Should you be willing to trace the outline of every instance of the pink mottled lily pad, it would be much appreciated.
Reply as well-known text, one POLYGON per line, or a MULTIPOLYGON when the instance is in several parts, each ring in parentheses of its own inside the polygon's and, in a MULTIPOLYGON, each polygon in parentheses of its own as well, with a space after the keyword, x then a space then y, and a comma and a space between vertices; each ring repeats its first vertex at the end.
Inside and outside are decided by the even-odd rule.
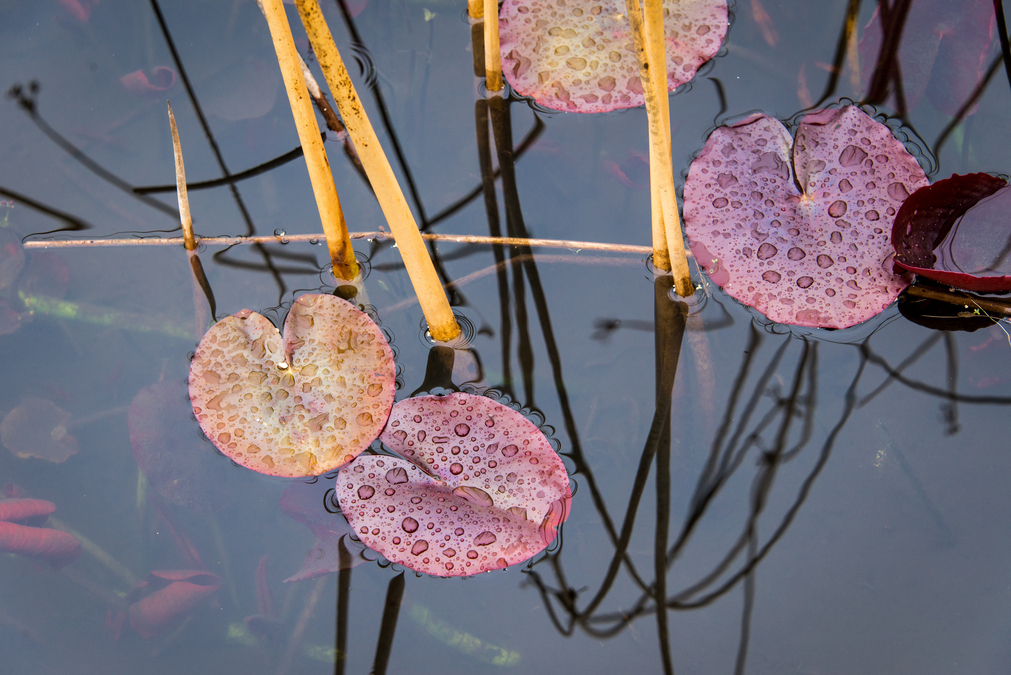
POLYGON ((754 307, 774 321, 802 326, 844 328, 866 321, 892 303, 909 280, 892 272, 889 232, 891 220, 909 194, 928 183, 923 170, 888 129, 855 106, 819 111, 802 119, 795 142, 780 121, 760 114, 734 125, 716 129, 692 165, 684 188, 684 220, 694 255, 715 282, 742 303, 754 307))
POLYGON ((470 575, 515 564, 531 558, 554 540, 558 525, 568 517, 571 494, 567 473, 561 461, 539 429, 517 411, 484 397, 456 392, 447 396, 421 396, 397 402, 381 440, 401 457, 361 455, 338 475, 336 492, 342 511, 361 540, 390 560, 414 570, 442 577, 470 575))
POLYGON ((327 295, 303 295, 296 300, 286 318, 283 337, 265 317, 246 309, 217 323, 205 334, 196 351, 190 368, 189 393, 197 419, 206 436, 226 455, 241 465, 265 474, 290 477, 317 475, 340 467, 367 447, 378 435, 386 421, 395 395, 393 354, 383 334, 368 316, 346 301, 327 295))
POLYGON ((1011 292, 1011 263, 1008 254, 1011 237, 1011 189, 1003 179, 980 173, 967 175, 956 175, 918 190, 909 197, 897 214, 892 232, 896 266, 954 287, 977 292, 1011 292))
MULTIPOLYGON (((596 113, 643 105, 644 97, 624 0, 565 3, 554 0, 505 0, 500 11, 500 40, 503 73, 518 93, 531 97, 545 107, 568 112, 596 113)), ((670 91, 691 80, 701 65, 715 56, 728 30, 727 0, 664 0, 668 82, 670 91)))

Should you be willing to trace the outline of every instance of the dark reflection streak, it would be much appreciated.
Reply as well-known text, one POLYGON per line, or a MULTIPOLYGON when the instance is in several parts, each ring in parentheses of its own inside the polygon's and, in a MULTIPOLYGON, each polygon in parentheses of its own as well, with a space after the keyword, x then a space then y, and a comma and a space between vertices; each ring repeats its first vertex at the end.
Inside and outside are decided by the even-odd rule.
POLYGON ((721 116, 726 113, 728 108, 725 91, 721 81, 718 78, 710 77, 706 79, 712 82, 716 90, 717 96, 720 106, 720 108, 714 116, 714 125, 719 126, 721 116))
MULTIPOLYGON (((263 174, 303 156, 303 149, 299 146, 291 151, 247 170, 218 179, 197 182, 187 183, 187 190, 191 191, 214 188, 234 183, 263 174)), ((174 193, 177 187, 172 185, 145 186, 131 188, 135 194, 174 193)), ((323 141, 327 137, 324 132, 323 141)))
POLYGON ((177 209, 154 198, 135 194, 132 186, 97 163, 53 128, 38 114, 37 103, 35 96, 37 83, 32 82, 29 96, 24 94, 21 85, 16 84, 7 92, 7 96, 16 100, 19 106, 45 135, 71 157, 90 171, 113 186, 154 208, 178 220, 180 215, 177 209))
MULTIPOLYGON (((753 568, 746 576, 744 582, 744 601, 742 610, 741 635, 735 667, 735 675, 744 675, 750 638, 750 628, 754 604, 755 588, 755 573, 753 568)), ((749 538, 749 564, 754 560, 757 554, 757 533, 750 533, 749 538)))
POLYGON ((963 120, 966 116, 968 112, 983 94, 990 81, 997 71, 1004 57, 1001 55, 996 57, 990 66, 986 74, 978 84, 964 104, 959 109, 954 117, 945 127, 939 135, 933 147, 933 153, 935 157, 940 157, 940 148, 954 130, 963 120))
MULTIPOLYGON (((655 354, 655 409, 657 415, 663 414, 664 422, 657 446, 655 478, 656 494, 656 512, 654 554, 654 601, 659 607, 667 596, 666 576, 667 562, 666 552, 669 530, 671 495, 670 472, 671 450, 671 417, 672 395, 687 316, 687 307, 683 303, 674 301, 670 295, 672 280, 670 276, 659 276, 654 279, 655 354)), ((657 624, 661 655, 665 674, 673 675, 674 671, 670 650, 668 615, 666 610, 657 612, 657 624)))
POLYGON ((337 598, 335 624, 335 644, 334 675, 344 675, 347 658, 347 641, 351 575, 353 567, 350 554, 343 536, 338 539, 338 552, 340 567, 338 574, 337 598))
POLYGON ((849 0, 842 32, 838 40, 831 73, 825 89, 822 95, 812 107, 817 108, 833 95, 844 67, 845 58, 852 34, 856 31, 857 23, 861 0, 849 0))
MULTIPOLYGON (((207 279, 199 258, 194 251, 189 257, 192 271, 196 280, 208 303, 211 316, 213 320, 216 315, 216 303, 212 289, 207 279)), ((201 330, 205 327, 201 326, 201 330)))
MULTIPOLYGON (((942 338, 942 333, 935 331, 895 368, 896 373, 900 373, 918 360, 922 356, 942 338)), ((895 379, 894 375, 889 375, 883 382, 870 393, 859 400, 857 407, 862 407, 872 400, 892 383, 895 379)))
MULTIPOLYGON (((516 247, 530 283, 530 288, 541 327, 566 430, 571 446, 568 456, 576 463, 576 473, 583 474, 592 498, 610 538, 620 553, 616 558, 624 560, 631 576, 641 588, 645 589, 646 585, 639 575, 626 551, 628 543, 622 545, 607 510, 592 473, 583 455, 578 430, 573 415, 562 373, 560 352, 554 337, 550 314, 534 257, 529 247, 516 247)), ((513 157, 511 152, 500 152, 499 156, 508 215, 510 207, 515 218, 506 220, 512 236, 527 237, 515 186, 513 157), (513 189, 505 190, 507 172, 513 189)), ((503 148, 511 148, 511 126, 508 115, 509 104, 500 97, 493 97, 489 103, 496 143, 501 135, 503 148), (497 111, 505 111, 500 116, 497 111)))
POLYGON ((405 585, 404 571, 389 581, 385 603, 372 673, 374 675, 385 675, 392 647, 405 585))
POLYGON ((949 332, 944 332, 944 338, 947 366, 948 391, 950 396, 950 402, 943 407, 945 421, 949 424, 945 432, 949 435, 953 435, 959 431, 957 400, 958 378, 958 358, 956 342, 953 335, 949 332))
POLYGON ((805 412, 805 418, 801 436, 793 448, 784 452, 781 461, 786 462, 791 460, 805 448, 813 436, 815 418, 817 385, 817 368, 813 366, 808 371, 807 395, 802 399, 805 412))
MULTIPOLYGON (((486 99, 480 99, 475 102, 475 116, 476 138, 482 182, 480 188, 483 193, 490 236, 501 237, 501 229, 495 184, 495 174, 492 167, 488 105, 486 99)), ((503 392, 515 399, 513 388, 511 365, 511 319, 508 280, 508 274, 504 264, 505 258, 504 247, 499 244, 491 246, 497 269, 496 276, 500 310, 500 332, 502 379, 500 386, 503 392)))
POLYGON ((889 365, 885 359, 873 353, 871 349, 865 343, 858 346, 868 362, 880 367, 894 379, 912 389, 945 399, 966 403, 980 404, 1011 405, 1011 397, 989 396, 976 396, 956 393, 907 378, 889 365))
MULTIPOLYGON (((453 215, 484 192, 484 182, 475 187, 463 197, 447 207, 431 218, 420 230, 424 231, 431 230, 435 225, 453 215)), ((535 124, 521 143, 515 147, 513 155, 514 161, 518 161, 528 148, 530 148, 546 127, 542 119, 535 114, 535 124)), ((500 170, 496 168, 492 171, 491 176, 492 182, 500 176, 500 170)))
POLYGON ((1002 58, 1010 86, 1011 84, 1011 45, 1009 45, 1009 40, 1006 21, 1004 13, 1002 0, 994 0, 994 4, 995 16, 1002 53, 1002 58))
POLYGON ((0 194, 23 204, 28 207, 59 220, 69 223, 70 227, 61 228, 44 232, 34 232, 24 237, 22 241, 26 240, 30 237, 40 236, 62 232, 92 229, 92 225, 71 214, 53 208, 20 193, 0 186, 0 194))
MULTIPOLYGON (((507 231, 510 237, 528 237, 523 219, 516 180, 512 141, 510 106, 502 97, 493 97, 489 103, 493 135, 494 135, 501 176, 507 231)), ((525 405, 534 407, 534 358, 526 307, 526 292, 523 274, 525 270, 530 275, 531 293, 535 293, 534 286, 538 286, 536 262, 532 259, 513 269, 513 295, 518 343, 518 359, 522 372, 524 385, 525 405)), ((509 247, 510 259, 531 253, 530 247, 509 247)))
MULTIPOLYGON (((231 176, 220 149, 203 112, 161 10, 157 0, 149 0, 178 73, 221 171, 226 178, 231 176)), ((261 244, 253 244, 254 248, 263 256, 265 268, 269 270, 279 288, 279 298, 283 298, 287 288, 280 271, 274 265, 266 248, 261 244)), ((230 190, 246 226, 246 236, 254 236, 255 226, 235 183, 229 183, 230 190)), ((231 246, 214 254, 213 258, 217 263, 248 269, 255 269, 242 264, 234 265, 224 257, 231 246)))
MULTIPOLYGON (((425 232, 428 222, 422 201, 410 168, 406 160, 395 129, 389 116, 388 110, 377 79, 367 82, 375 100, 385 129, 392 145, 393 152, 402 171, 413 201, 418 212, 421 230, 425 232)), ((347 7, 345 0, 335 0, 337 5, 340 10, 352 41, 367 51, 365 44, 347 7)))
POLYGON ((912 0, 895 0, 890 8, 886 0, 878 0, 878 4, 882 27, 882 43, 864 102, 872 104, 881 104, 888 96, 889 83, 893 85, 896 98, 896 110, 899 117, 905 118, 907 111, 898 56, 902 35, 912 0))

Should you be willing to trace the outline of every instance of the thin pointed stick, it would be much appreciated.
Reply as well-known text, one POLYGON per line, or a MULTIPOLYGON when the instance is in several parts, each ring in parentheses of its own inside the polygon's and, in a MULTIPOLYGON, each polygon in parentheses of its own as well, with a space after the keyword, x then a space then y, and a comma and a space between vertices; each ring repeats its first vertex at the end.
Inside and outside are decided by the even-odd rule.
POLYGON ((359 271, 325 151, 323 147, 311 100, 308 95, 297 52, 281 0, 262 0, 261 8, 268 23, 305 159, 321 220, 326 237, 335 277, 349 281, 355 278, 359 271))
POLYGON ((197 245, 193 231, 192 219, 189 207, 184 165, 179 135, 171 104, 167 103, 174 154, 177 196, 180 218, 184 239, 184 246, 187 251, 196 251, 197 245))
MULTIPOLYGON (((449 341, 460 335, 460 329, 450 307, 449 302, 421 236, 413 215, 362 105, 317 2, 313 0, 297 0, 298 10, 316 56, 352 141, 359 154, 396 241, 428 324, 430 333, 436 341, 449 341)), ((271 0, 279 6, 281 0, 271 0)))
POLYGON ((499 33, 498 8, 498 0, 484 0, 484 44, 486 89, 490 92, 501 92, 504 87, 501 67, 499 33))
POLYGON ((661 0, 645 0, 645 22, 638 0, 625 0, 633 35, 639 33, 643 38, 636 41, 636 51, 640 61, 640 70, 648 119, 650 139, 651 173, 655 167, 660 173, 657 185, 675 290, 682 297, 690 295, 693 291, 674 190, 668 127, 669 112, 665 43, 661 0), (668 108, 667 117, 663 112, 664 107, 668 108))
POLYGON ((207 299, 212 315, 215 310, 214 297, 198 256, 197 245, 193 229, 191 213, 189 205, 184 163, 178 131, 171 104, 167 103, 168 114, 173 145, 175 170, 177 199, 184 242, 193 275, 193 293, 195 316, 195 334, 198 339, 202 336, 209 322, 208 307, 204 304, 202 297, 207 299))

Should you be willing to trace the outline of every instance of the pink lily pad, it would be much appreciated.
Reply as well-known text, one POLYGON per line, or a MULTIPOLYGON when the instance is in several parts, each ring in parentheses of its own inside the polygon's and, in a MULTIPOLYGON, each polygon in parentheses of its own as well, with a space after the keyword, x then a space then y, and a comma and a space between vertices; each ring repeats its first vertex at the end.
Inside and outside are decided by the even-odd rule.
POLYGON ((898 267, 954 287, 977 292, 1011 292, 1011 263, 1008 259, 1009 238, 1011 234, 1011 190, 1005 180, 981 173, 967 175, 956 175, 918 190, 908 198, 896 216, 892 232, 892 242, 896 253, 895 262, 898 267))
MULTIPOLYGON (((505 0, 500 11, 500 40, 503 73, 517 93, 532 97, 542 106, 568 112, 596 113, 644 105, 644 97, 624 0, 602 0, 598 2, 565 4, 549 0, 505 0)), ((700 66, 715 56, 720 48, 728 30, 727 0, 699 0, 688 2, 664 1, 668 83, 671 91, 692 79, 700 66)))
POLYGON ((205 434, 221 452, 243 466, 270 475, 301 478, 337 469, 365 449, 378 435, 388 417, 395 393, 394 356, 383 334, 369 317, 346 301, 329 295, 303 295, 295 301, 285 321, 283 337, 265 317, 246 309, 215 324, 202 338, 190 366, 189 391, 194 413, 205 434))
POLYGON ((801 326, 846 328, 875 316, 894 301, 909 280, 892 272, 888 225, 908 195, 928 183, 923 170, 888 129, 855 106, 816 112, 802 119, 795 143, 785 125, 763 114, 714 131, 690 169, 684 191, 684 220, 694 256, 717 284, 742 303, 754 307, 773 321, 801 326))
POLYGON ((343 513, 363 542, 389 559, 411 569, 442 577, 472 575, 525 561, 549 545, 569 513, 571 492, 565 467, 540 430, 517 411, 487 398, 456 392, 447 396, 421 396, 397 402, 381 440, 400 457, 374 455, 360 456, 339 474, 335 491, 343 513))

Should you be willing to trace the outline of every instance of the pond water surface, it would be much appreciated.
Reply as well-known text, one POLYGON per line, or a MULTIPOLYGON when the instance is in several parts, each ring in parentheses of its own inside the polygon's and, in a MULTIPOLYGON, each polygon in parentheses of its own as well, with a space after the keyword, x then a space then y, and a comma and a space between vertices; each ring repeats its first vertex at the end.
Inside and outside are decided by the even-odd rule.
MULTIPOLYGON (((193 308, 206 309, 181 246, 29 248, 21 275, 3 279, 9 302, 34 300, 34 314, 4 326, 0 415, 33 402, 67 411, 61 428, 35 421, 19 432, 36 448, 73 436, 77 451, 59 463, 0 449, 0 480, 7 492, 54 502, 50 524, 70 529, 88 544, 78 560, 59 571, 16 554, 0 554, 0 672, 7 674, 397 672, 994 673, 1011 671, 1011 543, 1007 406, 1011 401, 1011 341, 1001 324, 970 332, 939 332, 907 321, 894 306, 862 326, 838 332, 773 325, 709 285, 690 302, 666 434, 649 434, 658 407, 656 353, 673 301, 655 287, 644 255, 568 249, 525 250, 443 242, 433 246, 457 310, 475 329, 468 349, 457 351, 453 381, 503 396, 545 424, 571 472, 576 495, 559 540, 529 563, 471 578, 442 580, 376 561, 298 582, 282 583, 320 553, 315 536, 278 506, 289 483, 235 466, 201 436, 182 387, 198 337, 193 308), (200 570, 218 575, 221 586, 148 640, 116 620, 132 601, 131 587, 154 570, 200 570), (144 477, 132 448, 128 408, 140 393, 157 391, 160 479, 144 477)), ((21 90, 0 103, 0 221, 7 242, 170 235, 177 227, 171 191, 140 200, 129 188, 172 184, 174 173, 165 99, 175 107, 190 182, 218 179, 284 155, 299 145, 266 26, 253 1, 160 3, 163 28, 153 4, 114 0, 0 1, 0 85, 21 90), (182 81, 180 61, 214 138, 211 145, 182 81), (140 70, 158 92, 123 77, 140 70)), ((396 166, 418 219, 430 232, 483 235, 493 232, 480 190, 482 125, 475 134, 476 81, 465 4, 457 0, 361 0, 352 23, 331 0, 322 7, 387 151, 400 147, 396 166)), ((872 1, 738 0, 724 49, 692 82, 670 98, 676 184, 714 126, 756 110, 788 120, 812 105, 866 100, 877 53, 857 44, 877 7, 872 1)), ((498 182, 495 228, 532 237, 649 245, 645 111, 584 115, 544 112, 517 98, 510 105, 516 181, 498 182)), ((991 14, 952 13, 946 3, 913 0, 905 37, 944 32, 935 55, 899 51, 904 96, 879 97, 874 110, 901 126, 932 181, 966 172, 1008 172, 1011 97, 991 14), (979 81, 980 97, 957 115, 979 81)), ((325 246, 293 241, 200 250, 218 319, 249 307, 279 322, 297 294, 331 290, 325 246)), ((189 193, 198 235, 315 234, 320 226, 303 160, 298 158, 244 181, 189 193)), ((395 247, 361 239, 355 247, 371 261, 366 297, 397 352, 401 398, 423 386, 429 349, 420 312, 395 247)), ((376 231, 384 222, 378 204, 336 141, 325 144, 351 231, 376 231)), ((323 522, 329 477, 321 477, 309 502, 323 522)), ((293 7, 288 7, 299 49, 309 53, 293 7)))

